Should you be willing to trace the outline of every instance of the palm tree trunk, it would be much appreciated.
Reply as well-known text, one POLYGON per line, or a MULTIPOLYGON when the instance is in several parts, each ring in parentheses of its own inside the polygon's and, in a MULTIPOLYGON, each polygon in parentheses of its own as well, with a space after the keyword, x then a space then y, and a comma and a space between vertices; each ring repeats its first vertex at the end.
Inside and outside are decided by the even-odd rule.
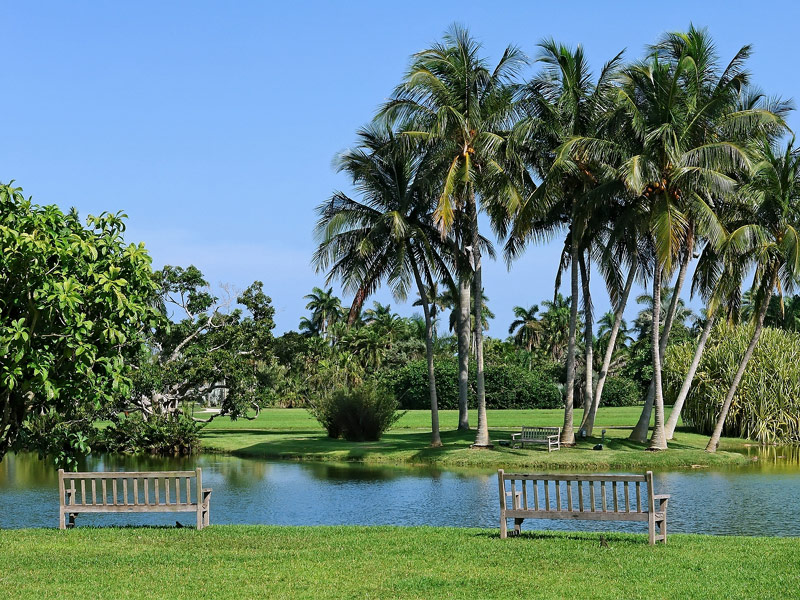
POLYGON ((419 291, 426 325, 425 336, 426 340, 426 353, 428 372, 431 409, 431 422, 432 430, 431 447, 442 447, 439 424, 438 407, 434 366, 433 347, 433 331, 432 320, 425 288, 412 250, 411 248, 409 253, 414 274, 419 291))
POLYGON ((711 437, 706 447, 706 451, 712 453, 716 452, 722 433, 723 427, 733 399, 743 376, 745 370, 754 352, 755 347, 762 332, 765 318, 775 281, 775 276, 770 278, 770 290, 759 311, 752 338, 748 347, 742 359, 723 404, 711 437))
POLYGON ((711 315, 707 319, 691 364, 683 383, 666 425, 666 436, 668 440, 672 440, 678 420, 698 367, 708 338, 715 322, 715 315, 711 315))
POLYGON ((619 305, 616 310, 614 322, 610 333, 608 345, 605 352, 595 391, 592 405, 588 414, 585 414, 584 419, 581 425, 581 430, 585 431, 586 436, 591 436, 597 413, 602 396, 604 385, 608 375, 617 337, 618 335, 627 301, 630 294, 638 266, 638 257, 636 257, 631 267, 619 305))
POLYGON ((573 238, 571 244, 571 300, 566 369, 566 385, 564 421, 561 436, 561 443, 567 445, 574 445, 573 413, 574 393, 575 372, 576 336, 578 309, 579 285, 579 255, 577 235, 573 230, 573 238))
POLYGON ((584 318, 585 376, 584 399, 584 419, 594 404, 593 397, 593 322, 592 314, 591 297, 589 283, 590 273, 587 266, 584 254, 581 252, 580 263, 580 271, 582 286, 584 309, 584 318))
POLYGON ((474 191, 470 192, 469 204, 472 239, 472 249, 474 270, 473 277, 473 306, 476 367, 476 391, 478 415, 478 421, 476 438, 473 448, 491 447, 489 436, 486 409, 485 384, 484 376, 482 319, 483 297, 481 255, 477 211, 475 200, 474 191))
POLYGON ((652 362, 654 370, 653 378, 654 392, 655 420, 653 433, 648 449, 655 450, 667 449, 667 445, 664 428, 664 408, 661 375, 661 345, 659 337, 660 333, 660 311, 662 276, 660 268, 656 266, 653 282, 653 297, 654 301, 652 327, 652 362))
POLYGON ((469 364, 470 328, 470 279, 466 276, 461 276, 459 281, 458 310, 457 316, 458 338, 459 379, 458 383, 459 389, 459 419, 458 430, 469 430, 468 402, 469 384, 468 376, 469 364))
MULTIPOLYGON (((680 298, 680 293, 685 280, 692 251, 692 244, 690 243, 682 259, 676 283, 665 320, 664 330, 660 337, 659 357, 664 355, 680 298)), ((648 391, 646 401, 639 419, 628 439, 640 442, 646 442, 651 414, 655 397, 654 381, 651 381, 648 391)))

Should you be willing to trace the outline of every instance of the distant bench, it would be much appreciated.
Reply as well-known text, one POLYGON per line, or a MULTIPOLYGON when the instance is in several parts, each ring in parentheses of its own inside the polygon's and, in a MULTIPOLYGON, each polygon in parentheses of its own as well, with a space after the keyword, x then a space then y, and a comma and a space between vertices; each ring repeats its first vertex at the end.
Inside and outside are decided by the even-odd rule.
POLYGON ((197 530, 209 525, 210 498, 211 488, 202 488, 202 471, 198 468, 194 471, 135 472, 67 472, 59 469, 59 528, 65 530, 67 516, 72 527, 77 513, 134 513, 157 512, 195 512, 197 530))
POLYGON ((667 507, 669 495, 658 495, 654 493, 652 471, 647 471, 644 475, 554 474, 530 474, 506 473, 501 468, 498 472, 500 500, 500 538, 507 538, 507 519, 514 518, 514 533, 519 534, 523 519, 558 519, 636 521, 647 521, 650 546, 658 541, 667 542, 667 507), (643 494, 642 483, 646 488, 643 494))
POLYGON ((512 433, 512 438, 511 445, 521 444, 523 448, 525 444, 540 444, 548 446, 548 451, 556 450, 560 450, 560 441, 561 427, 533 427, 523 426, 520 433, 512 433))

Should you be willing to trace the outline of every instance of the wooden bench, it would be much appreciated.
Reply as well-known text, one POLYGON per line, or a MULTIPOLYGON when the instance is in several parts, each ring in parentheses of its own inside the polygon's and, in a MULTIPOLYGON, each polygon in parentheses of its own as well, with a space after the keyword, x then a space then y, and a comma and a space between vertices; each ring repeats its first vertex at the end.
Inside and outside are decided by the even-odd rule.
POLYGON ((531 427, 523 426, 520 433, 512 433, 512 438, 511 445, 521 444, 524 448, 525 443, 532 444, 542 444, 548 446, 548 452, 560 449, 560 441, 561 427, 531 427))
POLYGON ((500 500, 500 538, 507 538, 507 519, 514 518, 514 534, 518 536, 523 519, 564 519, 587 520, 644 521, 648 522, 649 542, 652 546, 658 541, 667 542, 667 507, 669 495, 658 495, 654 493, 652 472, 648 471, 642 475, 560 474, 528 474, 506 473, 501 468, 498 472, 500 500), (647 490, 642 490, 643 483, 647 490))
POLYGON ((67 516, 70 526, 74 526, 75 516, 79 513, 133 513, 156 512, 195 512, 197 530, 209 525, 210 500, 211 488, 202 488, 202 471, 198 468, 194 471, 137 472, 67 472, 59 469, 59 528, 65 530, 67 516))

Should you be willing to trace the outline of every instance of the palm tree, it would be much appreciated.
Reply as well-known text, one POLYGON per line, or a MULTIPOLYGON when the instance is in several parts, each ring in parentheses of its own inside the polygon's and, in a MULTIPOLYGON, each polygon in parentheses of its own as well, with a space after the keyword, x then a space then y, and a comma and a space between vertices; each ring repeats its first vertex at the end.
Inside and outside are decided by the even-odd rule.
POLYGON ((527 352, 531 352, 533 346, 540 343, 543 330, 542 324, 536 316, 538 310, 538 305, 532 305, 529 309, 519 306, 514 306, 513 311, 516 318, 509 327, 508 334, 514 336, 514 341, 517 346, 525 348, 527 352))
MULTIPOLYGON (((659 325, 662 331, 666 326, 667 318, 674 301, 675 305, 674 315, 672 321, 672 326, 683 330, 687 329, 686 324, 693 316, 692 310, 687 307, 684 300, 675 295, 675 288, 665 285, 662 287, 660 311, 658 311, 660 320, 659 325)), ((653 311, 653 299, 651 295, 643 294, 636 297, 636 302, 644 307, 639 312, 633 323, 639 339, 649 337, 652 330, 653 311)))
MULTIPOLYGON (((532 167, 541 177, 542 183, 522 206, 516 217, 505 252, 509 259, 519 255, 529 239, 546 239, 565 227, 567 232, 561 267, 570 266, 571 301, 567 350, 567 371, 565 409, 561 440, 563 444, 574 444, 573 414, 580 282, 580 265, 593 240, 596 217, 604 214, 603 210, 595 210, 599 188, 603 187, 602 174, 582 157, 563 152, 564 144, 576 136, 597 136, 603 128, 602 117, 621 54, 604 66, 596 85, 593 81, 582 47, 573 49, 552 40, 545 40, 539 44, 540 52, 539 61, 545 67, 525 88, 521 103, 527 114, 517 127, 517 135, 532 167)), ((591 299, 584 295, 584 318, 589 326, 591 299)), ((585 349, 590 353, 592 344, 590 339, 585 349)), ((588 281, 584 277, 584 290, 588 290, 588 281)), ((587 378, 587 390, 591 390, 591 381, 587 378)), ((556 292, 560 283, 559 269, 556 292)))
POLYGON ((776 292, 781 299, 784 292, 791 292, 800 277, 800 163, 800 151, 794 147, 793 139, 782 152, 766 139, 758 147, 759 158, 753 169, 753 176, 741 189, 740 194, 752 203, 752 210, 748 222, 733 231, 730 237, 731 246, 751 257, 756 266, 752 289, 753 303, 756 308, 753 334, 724 400, 711 437, 705 449, 709 452, 716 451, 733 398, 760 336, 772 295, 776 292))
POLYGON ((711 199, 730 193, 737 184, 735 175, 747 169, 750 163, 742 142, 757 133, 781 127, 783 122, 780 116, 762 107, 740 109, 738 102, 749 78, 742 65, 750 53, 749 47, 742 48, 727 67, 720 72, 713 43, 707 32, 690 27, 687 33, 668 33, 652 49, 649 57, 624 69, 618 94, 617 110, 608 121, 623 134, 612 139, 574 139, 571 144, 576 150, 618 167, 619 178, 644 209, 647 238, 655 263, 653 278, 652 352, 655 422, 650 449, 666 449, 661 373, 662 340, 659 325, 661 321, 661 288, 671 275, 683 252, 686 261, 692 235, 701 235, 716 242, 722 229, 717 222, 711 199))
POLYGON ((314 287, 311 294, 306 295, 304 298, 308 300, 306 309, 311 311, 311 318, 301 320, 300 327, 320 334, 323 338, 327 338, 329 327, 341 318, 342 314, 341 300, 334 295, 332 287, 324 290, 318 287, 314 287))
MULTIPOLYGON (((445 172, 434 217, 443 236, 454 232, 459 238, 461 254, 460 269, 462 278, 471 275, 472 295, 480 297, 483 291, 482 283, 481 244, 478 228, 478 200, 497 223, 514 212, 521 201, 518 176, 523 170, 507 141, 516 115, 514 78, 524 61, 521 51, 510 45, 493 70, 480 55, 481 45, 464 29, 454 25, 446 34, 443 41, 414 55, 412 64, 405 78, 381 111, 382 117, 392 122, 400 122, 406 136, 434 149, 445 172)), ((478 406, 478 428, 474 447, 488 447, 490 443, 486 417, 482 329, 476 327, 476 386, 478 406)), ((481 320, 480 303, 473 303, 476 323, 481 320)))
MULTIPOLYGON (((357 301, 361 301, 375 291, 384 279, 389 284, 396 298, 404 299, 413 280, 422 299, 426 299, 426 287, 430 287, 435 277, 447 272, 447 240, 441 239, 433 223, 433 201, 436 196, 436 162, 431 159, 430 152, 419 152, 396 138, 392 132, 374 126, 359 132, 359 147, 344 153, 338 159, 338 167, 349 174, 362 199, 355 200, 340 192, 318 208, 320 217, 316 228, 321 243, 313 258, 318 269, 328 269, 328 280, 337 277, 342 280, 344 289, 355 293, 357 301)), ((422 305, 426 323, 426 348, 431 406, 432 446, 441 446, 435 378, 433 367, 433 324, 428 304, 425 300, 422 305)), ((367 313, 372 323, 386 325, 397 320, 391 313, 390 308, 377 305, 367 313)), ((378 328, 368 326, 361 329, 379 333, 378 328)))
POLYGON ((558 292, 552 301, 548 300, 542 302, 542 306, 546 309, 541 315, 541 321, 543 330, 542 339, 542 345, 548 352, 554 361, 559 362, 563 357, 568 343, 570 323, 570 316, 571 298, 565 298, 558 292))

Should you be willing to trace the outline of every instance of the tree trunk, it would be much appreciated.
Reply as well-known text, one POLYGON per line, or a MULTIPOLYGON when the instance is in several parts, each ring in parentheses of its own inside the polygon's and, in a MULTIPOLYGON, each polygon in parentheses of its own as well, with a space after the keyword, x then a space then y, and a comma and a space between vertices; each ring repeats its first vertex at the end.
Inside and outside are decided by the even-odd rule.
POLYGON ((474 270, 473 279, 473 303, 476 370, 476 391, 478 415, 478 422, 476 438, 473 448, 491 447, 489 435, 486 408, 483 354, 482 312, 483 297, 480 240, 479 236, 477 210, 475 203, 474 193, 472 191, 469 204, 472 233, 472 249, 474 270))
POLYGON ((569 327, 566 369, 566 385, 564 421, 561 436, 561 443, 567 445, 574 445, 573 411, 574 395, 575 370, 576 336, 578 309, 579 285, 579 255, 577 235, 573 230, 572 236, 571 259, 571 301, 569 327))
POLYGON ((654 393, 655 420, 653 434, 648 449, 655 450, 662 450, 667 449, 667 444, 664 427, 664 408, 661 375, 661 366, 662 362, 660 337, 660 310, 662 275, 660 268, 656 266, 653 282, 653 297, 654 301, 652 327, 652 360, 654 371, 653 377, 654 393))
POLYGON ((683 406, 687 397, 697 369, 699 365, 706 343, 715 322, 715 315, 708 317, 696 349, 693 359, 683 383, 666 425, 666 436, 668 440, 672 439, 683 406))
POLYGON ((580 270, 582 286, 584 309, 584 321, 585 371, 584 400, 583 406, 584 410, 584 420, 594 404, 593 395, 593 323, 590 288, 590 273, 586 263, 585 256, 581 252, 580 263, 580 270))
MULTIPOLYGON (((665 352, 680 297, 680 293, 686 277, 689 261, 691 257, 693 246, 690 238, 687 251, 682 259, 673 294, 665 321, 664 330, 660 338, 659 354, 662 358, 665 352)), ((645 442, 647 438, 651 413, 655 396, 654 382, 652 380, 648 390, 646 401, 639 419, 628 439, 640 442, 645 442)), ((660 305, 658 309, 660 315, 660 305)))
POLYGON ((432 430, 431 447, 442 447, 439 424, 438 407, 434 366, 433 345, 433 325, 428 302, 426 291, 413 254, 413 249, 409 249, 414 274, 419 290, 426 326, 425 332, 426 352, 431 410, 431 424, 432 430))
POLYGON ((618 335, 627 301, 633 284, 638 266, 638 256, 632 264, 619 305, 616 310, 614 322, 610 333, 608 346, 605 352, 603 362, 594 394, 593 402, 588 414, 585 414, 584 419, 581 425, 581 430, 585 431, 586 436, 591 436, 597 413, 602 396, 604 385, 608 375, 617 337, 618 335))
POLYGON ((459 302, 457 324, 459 371, 459 419, 458 430, 469 430, 468 404, 469 386, 468 376, 469 364, 470 326, 470 279, 466 276, 461 276, 459 283, 459 302))
POLYGON ((716 452, 719 443, 726 418, 729 411, 732 400, 735 395, 748 363, 752 356, 756 345, 763 329, 764 321, 768 306, 772 296, 772 290, 774 286, 775 279, 773 276, 770 280, 770 290, 759 311, 752 338, 748 347, 741 361, 725 399, 711 437, 706 447, 706 451, 712 453, 716 452))

